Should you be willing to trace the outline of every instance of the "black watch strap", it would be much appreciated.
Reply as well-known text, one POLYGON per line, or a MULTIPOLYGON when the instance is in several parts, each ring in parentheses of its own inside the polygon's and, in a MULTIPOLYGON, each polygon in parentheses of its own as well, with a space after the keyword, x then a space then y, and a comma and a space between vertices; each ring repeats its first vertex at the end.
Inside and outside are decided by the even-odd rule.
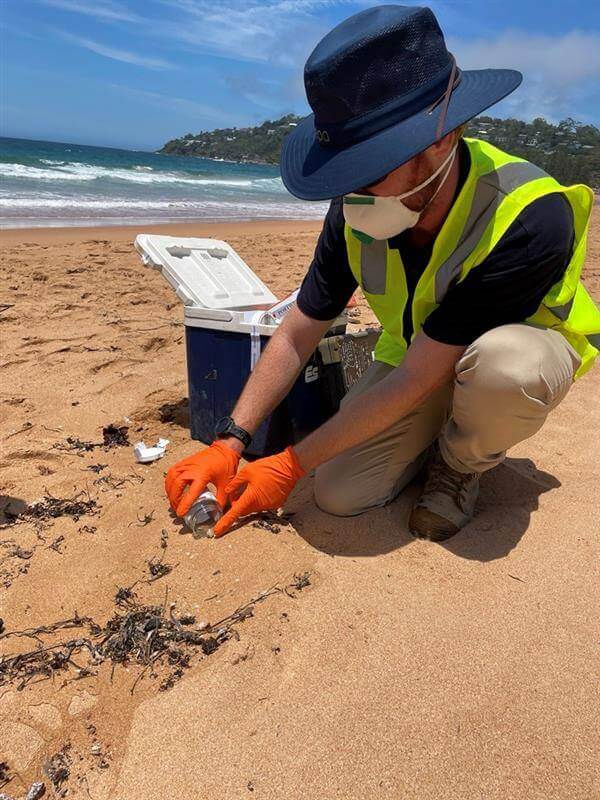
POLYGON ((245 449, 249 446, 252 440, 252 437, 250 433, 244 429, 236 425, 232 417, 224 417, 219 419, 215 427, 215 438, 222 438, 228 436, 232 436, 243 442, 245 449))

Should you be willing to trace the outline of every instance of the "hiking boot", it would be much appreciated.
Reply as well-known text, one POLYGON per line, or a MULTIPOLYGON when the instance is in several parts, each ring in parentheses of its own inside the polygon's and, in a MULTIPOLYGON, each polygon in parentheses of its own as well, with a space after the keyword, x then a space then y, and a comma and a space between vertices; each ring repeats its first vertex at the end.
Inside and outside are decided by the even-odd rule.
POLYGON ((413 508, 409 520, 409 531, 413 536, 434 541, 442 541, 454 535, 468 522, 473 518, 475 504, 479 491, 479 473, 461 473, 451 468, 444 460, 436 443, 429 467, 427 480, 422 495, 413 508))

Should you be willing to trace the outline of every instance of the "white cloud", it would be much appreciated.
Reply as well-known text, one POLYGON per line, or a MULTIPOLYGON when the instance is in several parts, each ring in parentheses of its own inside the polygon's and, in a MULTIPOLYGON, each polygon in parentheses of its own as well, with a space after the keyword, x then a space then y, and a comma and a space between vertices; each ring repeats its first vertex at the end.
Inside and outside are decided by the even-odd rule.
POLYGON ((129 51, 111 47, 87 38, 74 35, 64 31, 57 30, 56 32, 66 41, 110 59, 150 69, 161 70, 174 68, 174 65, 161 59, 151 58, 134 53, 129 51))
POLYGON ((244 98, 255 105, 264 109, 273 110, 274 104, 281 103, 282 97, 282 88, 280 80, 266 80, 260 77, 253 72, 246 71, 241 73, 225 75, 223 82, 232 93, 244 98))
MULTIPOLYGON (((176 13, 173 20, 166 23, 165 34, 192 51, 272 66, 281 88, 279 92, 239 92, 258 105, 269 106, 278 95, 289 93, 295 103, 303 93, 302 78, 303 65, 314 45, 333 26, 321 11, 347 7, 347 16, 359 8, 374 4, 376 0, 227 0, 156 0, 176 13)), ((530 118, 541 115, 553 120, 574 114, 574 106, 586 108, 585 98, 591 95, 600 75, 600 34, 574 30, 557 36, 540 35, 519 31, 507 31, 491 38, 459 39, 449 37, 448 44, 463 68, 508 67, 518 69, 524 73, 524 84, 499 107, 501 113, 530 118)), ((435 5, 447 10, 448 3, 435 1, 435 5)), ((590 107, 592 120, 597 111, 590 107)), ((580 113, 579 117, 586 121, 585 115, 580 113)))
POLYGON ((560 36, 535 35, 514 31, 508 31, 492 40, 477 39, 472 41, 459 41, 451 44, 462 66, 466 68, 497 67, 507 67, 519 69, 526 73, 540 74, 559 84, 567 84, 594 77, 600 77, 600 34, 572 31, 560 36))
POLYGON ((104 84, 132 97, 164 109, 170 109, 187 115, 215 121, 223 126, 232 126, 239 125, 240 120, 239 115, 229 114, 221 108, 204 104, 185 98, 153 92, 148 90, 143 90, 112 83, 104 84))
POLYGON ((83 0, 39 0, 42 4, 59 9, 91 16, 105 20, 135 22, 141 19, 138 15, 134 14, 121 4, 105 0, 102 2, 96 2, 88 3, 83 0))
MULTIPOLYGON (((39 0, 47 5, 93 16, 108 22, 125 23, 146 39, 159 39, 162 47, 256 64, 262 73, 260 78, 249 75, 245 66, 242 74, 228 78, 229 89, 261 108, 279 107, 286 99, 296 104, 303 96, 302 73, 305 60, 316 43, 332 26, 331 11, 339 10, 338 16, 348 16, 359 8, 377 4, 377 0, 147 0, 146 8, 149 13, 140 18, 120 0, 39 0), (264 67, 271 70, 275 86, 265 84, 264 67)), ((571 114, 585 121, 597 121, 600 77, 600 34, 575 30, 554 36, 509 30, 486 38, 448 37, 448 44, 463 68, 512 67, 524 72, 524 84, 497 108, 498 113, 530 118, 539 114, 553 121, 571 114)), ((110 47, 88 39, 72 37, 72 42, 107 57, 153 69, 165 69, 174 66, 165 61, 110 47)), ((456 17, 453 27, 457 30, 462 16, 445 0, 429 0, 444 19, 450 14, 456 17)))
POLYGON ((576 116, 587 121, 597 118, 597 109, 590 103, 589 114, 577 114, 573 108, 586 108, 585 99, 597 95, 600 76, 600 34, 574 30, 559 36, 552 36, 514 31, 508 31, 492 39, 478 39, 472 40, 450 39, 448 43, 460 66, 466 69, 497 68, 512 68, 520 70, 525 77, 521 87, 502 104, 503 111, 530 119, 540 115, 554 121, 569 115, 576 116))
POLYGON ((181 42, 194 51, 244 61, 269 64, 290 68, 300 68, 314 45, 331 26, 316 14, 317 9, 342 5, 356 5, 350 0, 279 0, 275 2, 263 2, 259 0, 234 0, 225 4, 206 0, 160 0, 186 19, 176 18, 168 22, 161 28, 166 36, 181 42))

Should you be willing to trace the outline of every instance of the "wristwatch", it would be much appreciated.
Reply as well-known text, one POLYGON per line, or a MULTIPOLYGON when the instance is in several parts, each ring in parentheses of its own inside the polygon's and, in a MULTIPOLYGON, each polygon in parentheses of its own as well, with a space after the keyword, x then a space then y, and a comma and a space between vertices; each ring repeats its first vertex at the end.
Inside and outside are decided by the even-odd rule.
POLYGON ((232 436, 243 442, 245 449, 249 446, 252 440, 252 436, 244 429, 236 425, 232 417, 226 416, 218 420, 215 427, 215 438, 222 438, 228 436, 232 436))

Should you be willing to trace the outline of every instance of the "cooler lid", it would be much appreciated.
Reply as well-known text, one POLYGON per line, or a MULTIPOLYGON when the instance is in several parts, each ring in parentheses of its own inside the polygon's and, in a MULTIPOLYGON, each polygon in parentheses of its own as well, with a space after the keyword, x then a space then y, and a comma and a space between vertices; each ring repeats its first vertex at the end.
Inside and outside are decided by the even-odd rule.
POLYGON ((270 306, 278 300, 228 243, 215 239, 189 238, 140 234, 135 239, 135 246, 146 265, 159 270, 175 290, 177 295, 185 306, 193 305, 215 309, 244 309, 270 306))

